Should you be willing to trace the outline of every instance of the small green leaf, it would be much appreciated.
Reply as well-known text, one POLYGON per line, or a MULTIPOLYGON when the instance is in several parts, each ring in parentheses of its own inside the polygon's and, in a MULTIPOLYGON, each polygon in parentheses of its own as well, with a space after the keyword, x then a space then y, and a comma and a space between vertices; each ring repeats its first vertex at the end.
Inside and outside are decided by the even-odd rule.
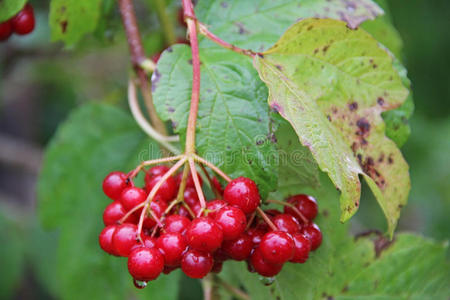
POLYGON ((8 20, 17 14, 25 5, 27 1, 28 0, 0 0, 0 23, 1 23, 8 20))
MULTIPOLYGON (((126 260, 108 255, 99 248, 98 235, 103 228, 102 211, 111 201, 102 193, 102 182, 105 175, 114 170, 129 171, 143 160, 161 156, 159 146, 145 136, 130 116, 121 110, 110 106, 98 104, 88 104, 73 112, 58 130, 46 151, 38 186, 39 211, 42 222, 48 227, 60 229, 57 253, 57 275, 60 280, 60 297, 64 299, 124 299, 137 290, 133 286, 131 277, 127 271, 126 260)), ((177 272, 151 283, 149 291, 136 293, 151 293, 151 297, 173 299, 177 293, 177 286, 167 287, 170 281, 177 280, 177 272)))
MULTIPOLYGON (((215 48, 200 52, 201 64, 201 87, 196 139, 197 150, 199 154, 215 164, 232 177, 245 176, 252 178, 258 185, 263 197, 276 188, 277 160, 277 155, 270 127, 269 110, 265 101, 267 97, 267 90, 265 86, 259 79, 249 59, 240 55, 227 50, 215 48)), ((153 75, 152 82, 154 99, 157 111, 163 120, 170 120, 175 130, 184 140, 190 104, 192 77, 192 69, 190 48, 184 45, 177 45, 166 50, 158 62, 157 70, 153 75)))
POLYGON ((76 43, 85 35, 94 32, 99 21, 102 8, 102 0, 52 0, 50 7, 50 15, 49 20, 50 24, 52 41, 63 41, 66 45, 70 46, 76 43))
POLYGON ((393 142, 386 137, 384 132, 385 126, 381 117, 381 112, 398 107, 404 102, 408 93, 393 65, 393 58, 388 55, 369 34, 360 29, 351 30, 342 21, 330 20, 306 19, 292 26, 270 50, 255 58, 254 63, 260 74, 261 79, 269 86, 269 105, 291 123, 301 142, 310 149, 320 168, 327 173, 341 193, 342 222, 348 220, 358 209, 361 188, 358 176, 363 175, 376 197, 386 216, 390 234, 392 234, 400 214, 401 207, 406 203, 410 187, 408 167, 399 150, 393 142))
MULTIPOLYGON (((200 1, 196 7, 197 16, 199 20, 209 25, 212 32, 229 42, 243 48, 248 48, 257 51, 262 51, 266 49, 278 39, 289 26, 300 19, 313 17, 320 18, 331 18, 345 21, 353 29, 366 20, 374 19, 384 12, 377 4, 370 0, 349 1, 345 0, 306 0, 302 1, 288 0, 269 1, 263 0, 244 1, 240 0, 212 0, 210 1, 200 1)), ((211 43, 203 39, 202 45, 211 43)))

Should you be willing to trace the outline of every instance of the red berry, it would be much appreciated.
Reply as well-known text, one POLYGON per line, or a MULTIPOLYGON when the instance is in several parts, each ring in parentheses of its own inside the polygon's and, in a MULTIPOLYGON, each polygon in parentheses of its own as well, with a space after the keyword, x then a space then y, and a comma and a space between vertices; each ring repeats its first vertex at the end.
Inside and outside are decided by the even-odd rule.
POLYGON ((149 181, 151 178, 152 177, 162 175, 164 175, 170 168, 164 165, 158 165, 160 166, 155 166, 149 169, 146 174, 145 177, 145 181, 149 181))
MULTIPOLYGON (((156 196, 160 197, 160 199, 166 202, 168 202, 172 200, 176 195, 177 190, 176 189, 176 184, 174 178, 171 176, 169 176, 166 181, 164 181, 158 190, 156 194, 156 196)), ((149 193, 150 193, 154 186, 162 179, 163 175, 159 175, 152 177, 147 181, 146 182, 146 188, 149 193)))
POLYGON ((190 207, 194 207, 195 205, 199 204, 199 200, 198 195, 195 189, 196 188, 188 187, 187 187, 184 192, 184 199, 185 203, 189 205, 190 207))
POLYGON ((2 23, 0 23, 0 41, 2 41, 6 40, 10 37, 13 32, 13 29, 12 24, 9 20, 2 23))
POLYGON ((252 254, 250 258, 250 261, 251 265, 256 272, 261 275, 267 277, 272 277, 278 274, 281 270, 283 266, 283 264, 272 264, 266 261, 263 257, 260 248, 256 248, 254 252, 252 254))
POLYGON ((181 264, 182 271, 188 276, 192 278, 196 278, 200 279, 207 275, 211 270, 213 266, 213 259, 210 253, 206 252, 203 252, 193 249, 186 252, 183 256, 181 264))
POLYGON ((244 231, 246 227, 246 217, 244 213, 239 208, 227 206, 228 207, 224 207, 218 211, 215 218, 215 222, 221 227, 223 235, 223 240, 233 240, 239 237, 244 231))
POLYGON ((34 13, 32 6, 30 4, 26 4, 22 10, 14 17, 11 20, 13 28, 16 34, 23 35, 28 34, 32 32, 35 26, 35 22, 34 13))
POLYGON ((268 231, 258 228, 252 228, 248 230, 247 233, 250 237, 252 242, 253 248, 258 247, 263 237, 266 233, 268 231))
POLYGON ((173 271, 179 268, 179 266, 174 267, 168 266, 165 265, 163 271, 163 273, 167 275, 168 274, 169 274, 173 271))
POLYGON ((103 229, 99 236, 99 243, 101 248, 106 252, 113 255, 116 255, 116 253, 112 243, 112 237, 115 230, 117 226, 115 225, 109 225, 103 229))
POLYGON ((277 228, 281 231, 287 232, 291 234, 295 234, 300 232, 301 227, 299 223, 295 217, 289 214, 279 214, 272 219, 272 221, 277 228))
MULTIPOLYGON (((150 208, 152 211, 156 216, 156 217, 160 218, 168 207, 167 203, 159 200, 154 199, 150 204, 150 208)), ((154 220, 152 216, 146 216, 144 219, 143 227, 147 229, 151 229, 152 228, 156 225, 156 221, 154 220)), ((142 210, 138 210, 139 214, 143 211, 142 210)))
POLYGON ((214 261, 213 266, 211 270, 211 272, 218 274, 219 273, 222 271, 223 263, 224 262, 218 261, 214 261))
POLYGON ((163 255, 155 248, 151 248, 141 247, 133 250, 130 254, 128 260, 128 270, 131 275, 135 280, 148 281, 156 279, 160 275, 164 268, 164 260, 163 255))
POLYGON ((248 258, 253 248, 253 245, 252 240, 250 236, 246 234, 244 234, 237 238, 238 239, 232 240, 224 241, 222 247, 223 251, 230 257, 235 260, 240 261, 244 260, 248 258))
POLYGON ((178 214, 181 216, 187 217, 188 218, 192 218, 192 217, 189 212, 184 206, 180 206, 178 210, 178 214))
POLYGON ((189 227, 191 222, 187 217, 174 214, 176 215, 172 215, 168 216, 165 220, 165 223, 163 228, 164 232, 169 233, 180 233, 184 235, 189 227))
POLYGON ((224 193, 224 198, 230 205, 239 207, 245 214, 250 214, 256 210, 260 203, 260 196, 255 182, 248 178, 244 177, 239 177, 232 180, 226 187, 224 193))
MULTIPOLYGON (((316 200, 311 196, 303 194, 298 194, 300 195, 295 195, 288 198, 287 202, 294 205, 308 220, 312 221, 316 217, 318 212, 318 208, 316 200)), ((289 206, 284 206, 284 212, 290 214, 298 219, 302 222, 297 213, 289 206)))
POLYGON ((103 190, 105 194, 106 195, 110 198, 114 200, 118 200, 122 192, 128 185, 127 176, 125 173, 116 171, 108 174, 105 178, 103 182, 103 190))
POLYGON ((148 248, 152 248, 156 246, 156 238, 149 236, 144 236, 143 241, 144 246, 148 248))
POLYGON ((293 234, 293 239, 295 246, 294 256, 290 261, 290 262, 297 263, 305 263, 308 258, 311 247, 311 243, 310 242, 306 237, 301 234, 295 234, 294 236, 293 234))
POLYGON ((302 233, 311 243, 311 251, 315 250, 321 245, 322 241, 322 234, 319 227, 316 224, 312 223, 314 224, 309 224, 303 227, 302 232, 302 233))
POLYGON ((124 224, 117 226, 112 238, 113 246, 119 256, 123 256, 126 257, 130 254, 131 250, 134 246, 139 245, 137 237, 137 226, 133 224, 124 224))
POLYGON ((279 215, 282 213, 279 210, 275 209, 267 209, 269 210, 264 210, 265 214, 271 217, 274 217, 279 215))
POLYGON ((200 251, 213 252, 218 249, 221 245, 223 238, 223 234, 221 228, 212 220, 206 217, 201 217, 193 220, 187 232, 187 238, 189 246, 200 251))
POLYGON ((223 190, 222 186, 217 178, 214 176, 212 179, 212 183, 214 187, 219 193, 220 194, 222 195, 223 194, 223 190))
POLYGON ((266 261, 272 264, 281 264, 293 258, 295 249, 295 244, 291 237, 288 233, 280 231, 273 231, 265 234, 259 246, 262 255, 266 261))
POLYGON ((182 256, 186 248, 186 243, 183 237, 180 233, 165 233, 160 236, 157 240, 156 244, 157 246, 164 256, 165 264, 168 266, 177 266, 181 263, 182 256))
POLYGON ((224 200, 222 200, 216 199, 218 200, 214 200, 207 203, 206 207, 208 211, 208 217, 213 219, 216 217, 216 213, 222 208, 228 205, 227 204, 224 200))
MULTIPOLYGON (((113 201, 115 202, 110 203, 105 209, 103 213, 103 221, 105 226, 116 224, 117 222, 125 216, 126 212, 126 210, 124 209, 122 204, 118 201, 113 201)), ((137 222, 137 221, 134 215, 132 215, 126 219, 125 222, 128 223, 133 223, 137 222)))
MULTIPOLYGON (((192 173, 190 173, 187 178, 186 183, 186 187, 195 188, 195 184, 193 178, 192 173)), ((180 185, 182 179, 183 173, 182 171, 175 176, 175 180, 178 186, 179 185, 180 185)), ((201 187, 203 183, 203 181, 200 175, 197 172, 197 177, 199 181, 200 185, 201 187)))
POLYGON ((136 206, 140 204, 145 201, 147 197, 147 193, 142 189, 137 187, 129 187, 124 189, 120 197, 120 201, 125 209, 126 210, 128 211, 132 209, 136 206))

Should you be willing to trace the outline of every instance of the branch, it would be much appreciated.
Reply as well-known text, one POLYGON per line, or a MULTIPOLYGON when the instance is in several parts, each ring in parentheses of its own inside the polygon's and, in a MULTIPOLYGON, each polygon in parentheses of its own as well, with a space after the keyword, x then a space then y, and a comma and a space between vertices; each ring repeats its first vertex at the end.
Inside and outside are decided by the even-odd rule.
POLYGON ((163 122, 159 119, 154 106, 151 91, 150 80, 146 72, 141 66, 146 60, 145 52, 142 43, 137 23, 132 0, 119 0, 119 7, 130 51, 133 66, 138 76, 142 93, 152 124, 156 129, 159 132, 164 135, 167 135, 167 131, 163 122))

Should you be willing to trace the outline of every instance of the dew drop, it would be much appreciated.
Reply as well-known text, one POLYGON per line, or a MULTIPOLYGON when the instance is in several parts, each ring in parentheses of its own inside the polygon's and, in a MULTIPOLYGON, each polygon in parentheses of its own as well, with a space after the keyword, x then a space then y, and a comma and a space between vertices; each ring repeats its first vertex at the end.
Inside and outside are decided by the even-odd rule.
POLYGON ((270 286, 275 281, 275 277, 260 277, 260 279, 261 283, 262 283, 266 286, 270 286))
POLYGON ((144 288, 147 286, 147 281, 141 281, 134 279, 133 280, 134 286, 139 289, 143 289, 144 288))

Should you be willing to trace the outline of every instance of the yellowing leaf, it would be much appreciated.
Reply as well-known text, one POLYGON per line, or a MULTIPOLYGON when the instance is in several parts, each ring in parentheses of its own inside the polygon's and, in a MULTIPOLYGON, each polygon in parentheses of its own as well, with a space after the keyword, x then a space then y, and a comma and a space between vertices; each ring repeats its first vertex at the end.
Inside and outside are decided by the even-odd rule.
POLYGON ((375 195, 387 218, 390 234, 394 231, 402 206, 406 203, 410 187, 408 166, 394 142, 385 136, 385 126, 381 116, 382 112, 399 107, 405 100, 408 93, 393 65, 393 59, 371 36, 361 29, 350 30, 343 21, 331 20, 307 19, 293 25, 274 46, 260 56, 255 57, 254 64, 263 80, 269 88, 269 103, 272 109, 280 113, 294 128, 302 144, 310 149, 320 168, 327 173, 335 185, 341 192, 341 221, 346 221, 355 213, 359 205, 360 189, 359 175, 363 176, 375 195))

